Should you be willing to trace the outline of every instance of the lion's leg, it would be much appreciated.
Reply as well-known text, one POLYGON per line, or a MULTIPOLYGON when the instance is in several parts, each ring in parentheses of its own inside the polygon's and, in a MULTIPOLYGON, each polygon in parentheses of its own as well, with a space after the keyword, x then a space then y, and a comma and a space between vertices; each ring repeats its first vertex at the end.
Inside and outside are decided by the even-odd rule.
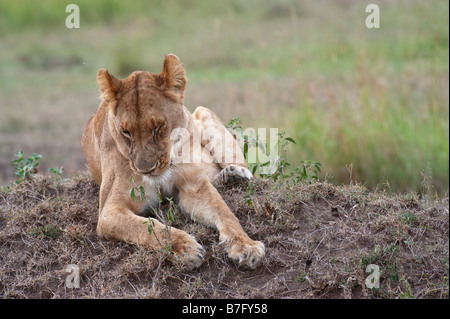
POLYGON ((206 148, 212 155, 215 163, 220 167, 220 174, 216 176, 215 181, 227 183, 237 182, 250 179, 253 177, 247 166, 244 155, 237 142, 231 134, 225 127, 219 117, 212 111, 199 105, 193 113, 194 122, 197 129, 201 136, 201 141, 202 147, 206 148))
POLYGON ((99 213, 97 232, 101 237, 111 238, 130 243, 135 243, 152 249, 157 251, 168 247, 171 241, 173 255, 169 256, 176 261, 180 261, 189 269, 195 268, 201 265, 203 259, 204 249, 194 238, 183 231, 170 226, 170 238, 165 226, 156 219, 149 219, 138 216, 133 212, 133 202, 124 196, 116 195, 109 198, 101 209, 99 213), (151 234, 149 230, 149 225, 151 228, 151 234))
POLYGON ((192 218, 218 230, 220 242, 224 245, 229 257, 241 265, 247 266, 253 269, 257 267, 265 256, 265 248, 263 243, 258 241, 252 241, 241 226, 237 217, 233 214, 209 180, 194 170, 188 173, 189 178, 182 180, 189 180, 190 182, 181 182, 179 186, 178 201, 179 205, 183 211, 189 214, 192 218))

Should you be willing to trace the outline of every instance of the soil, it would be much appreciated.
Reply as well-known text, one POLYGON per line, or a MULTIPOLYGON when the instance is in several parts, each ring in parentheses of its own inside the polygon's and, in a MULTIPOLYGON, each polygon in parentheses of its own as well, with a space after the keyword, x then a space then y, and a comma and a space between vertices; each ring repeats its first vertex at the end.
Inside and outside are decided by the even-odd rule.
POLYGON ((219 243, 217 232, 193 221, 181 212, 177 213, 173 225, 195 236, 207 251, 203 265, 192 271, 187 271, 167 261, 165 253, 152 251, 136 245, 98 238, 96 231, 98 196, 98 187, 89 174, 80 173, 69 179, 62 180, 53 176, 37 176, 18 185, 0 188, 0 298, 274 298, 448 298, 449 198, 441 199, 422 198, 415 194, 389 194, 382 192, 370 192, 361 185, 345 185, 337 187, 326 182, 307 184, 295 184, 290 180, 276 181, 255 178, 252 193, 248 185, 220 186, 218 190, 252 239, 263 241, 266 247, 266 258, 262 266, 255 270, 241 269, 230 260, 219 243), (69 273, 64 270, 69 265, 76 265, 79 269, 80 283, 78 288, 70 288, 65 284, 69 273), (366 271, 370 264, 379 268, 378 280, 365 283, 371 273, 366 271))

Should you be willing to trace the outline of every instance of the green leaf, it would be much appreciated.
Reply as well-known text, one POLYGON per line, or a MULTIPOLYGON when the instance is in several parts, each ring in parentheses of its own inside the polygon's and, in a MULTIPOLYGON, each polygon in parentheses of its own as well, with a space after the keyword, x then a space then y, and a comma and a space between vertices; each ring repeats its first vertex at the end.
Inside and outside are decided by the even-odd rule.
POLYGON ((172 209, 169 209, 168 212, 168 217, 169 221, 174 222, 174 218, 173 216, 172 209))
POLYGON ((141 201, 144 201, 145 199, 145 188, 142 186, 140 186, 139 189, 140 193, 140 197, 141 201))
POLYGON ((135 188, 133 188, 135 187, 131 188, 130 193, 130 197, 134 199, 136 202, 137 200, 135 193, 135 188))
POLYGON ((296 144, 295 140, 290 137, 286 137, 285 140, 286 140, 295 144, 296 144))
POLYGON ((155 224, 154 225, 154 220, 152 218, 148 218, 148 221, 144 222, 144 224, 147 223, 149 224, 147 229, 148 229, 149 236, 150 234, 151 236, 153 232, 153 228, 155 224))
POLYGON ((157 190, 157 195, 160 203, 163 203, 164 200, 163 199, 162 192, 161 194, 160 188, 158 185, 157 190))
POLYGON ((268 166, 270 164, 270 160, 266 162, 258 166, 263 167, 268 166))
POLYGON ((245 159, 247 159, 248 153, 248 142, 246 139, 244 142, 244 155, 245 159))

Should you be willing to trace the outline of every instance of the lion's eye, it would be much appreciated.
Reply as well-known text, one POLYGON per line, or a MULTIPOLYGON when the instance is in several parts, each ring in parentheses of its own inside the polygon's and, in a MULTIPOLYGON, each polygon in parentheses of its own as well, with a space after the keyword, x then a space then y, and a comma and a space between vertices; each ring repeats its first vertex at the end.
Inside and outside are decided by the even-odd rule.
POLYGON ((158 132, 158 128, 154 128, 153 133, 153 139, 156 144, 156 142, 158 132))
POLYGON ((131 137, 131 133, 129 131, 125 130, 123 130, 122 133, 126 138, 130 139, 131 137))

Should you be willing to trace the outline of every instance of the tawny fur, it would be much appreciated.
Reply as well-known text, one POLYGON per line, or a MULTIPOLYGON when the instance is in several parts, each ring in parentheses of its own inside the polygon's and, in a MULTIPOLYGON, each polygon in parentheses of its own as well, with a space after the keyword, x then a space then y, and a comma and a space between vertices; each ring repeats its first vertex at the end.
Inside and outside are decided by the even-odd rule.
MULTIPOLYGON (((217 115, 207 108, 198 107, 192 116, 183 104, 186 81, 184 68, 176 55, 167 55, 161 73, 157 74, 138 70, 122 80, 114 77, 105 69, 99 70, 97 79, 102 101, 98 110, 87 123, 82 139, 82 145, 90 171, 100 187, 99 213, 97 231, 100 236, 138 244, 157 250, 161 248, 160 243, 168 245, 168 237, 163 224, 155 220, 154 234, 150 235, 144 222, 148 219, 137 215, 146 208, 146 202, 136 201, 130 197, 130 189, 136 185, 145 187, 149 202, 157 202, 157 186, 165 197, 174 197, 180 208, 194 219, 217 229, 221 240, 230 258, 243 265, 253 268, 258 267, 264 256, 264 244, 250 239, 211 182, 253 178, 247 168, 243 154, 233 137, 226 129, 217 115)), ((191 236, 182 230, 171 227, 173 258, 180 261, 188 268, 201 266, 205 249, 191 236)))

